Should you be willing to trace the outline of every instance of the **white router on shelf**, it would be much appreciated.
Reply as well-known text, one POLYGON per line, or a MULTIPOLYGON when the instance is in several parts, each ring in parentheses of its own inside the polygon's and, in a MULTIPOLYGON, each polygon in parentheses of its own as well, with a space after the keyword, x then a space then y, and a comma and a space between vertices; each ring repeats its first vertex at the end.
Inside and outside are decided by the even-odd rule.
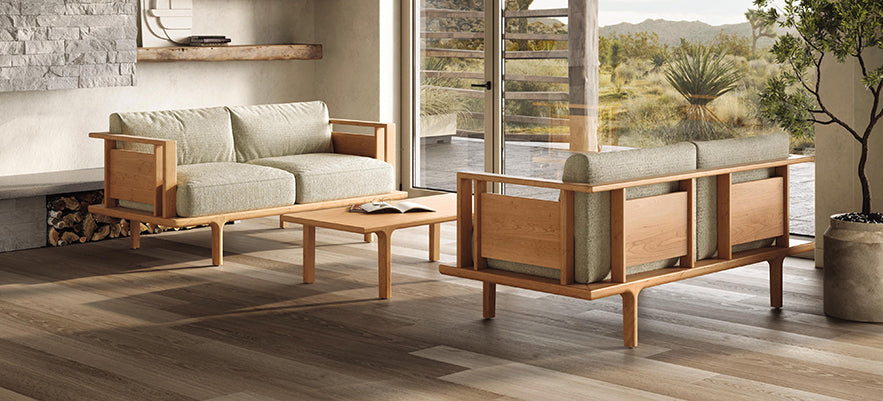
POLYGON ((139 47, 163 47, 185 45, 192 32, 193 12, 192 0, 139 0, 139 7, 139 32, 139 47))

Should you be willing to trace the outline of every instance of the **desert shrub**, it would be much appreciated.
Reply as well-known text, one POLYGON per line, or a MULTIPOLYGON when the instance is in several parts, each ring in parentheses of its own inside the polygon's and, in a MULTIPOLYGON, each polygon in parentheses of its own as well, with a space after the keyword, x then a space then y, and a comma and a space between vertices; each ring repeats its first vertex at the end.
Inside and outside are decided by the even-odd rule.
POLYGON ((677 52, 672 58, 666 72, 666 79, 672 87, 681 94, 688 104, 684 106, 681 119, 676 128, 671 134, 670 141, 719 139, 733 136, 732 130, 720 121, 707 105, 723 95, 737 88, 743 76, 733 61, 705 46, 697 45, 691 48, 677 52))

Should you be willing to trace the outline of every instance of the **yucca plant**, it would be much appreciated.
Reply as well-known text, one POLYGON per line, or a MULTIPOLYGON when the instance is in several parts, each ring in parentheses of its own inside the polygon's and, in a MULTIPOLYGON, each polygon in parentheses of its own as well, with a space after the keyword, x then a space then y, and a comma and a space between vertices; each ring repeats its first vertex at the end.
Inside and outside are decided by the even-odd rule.
POLYGON ((701 45, 686 49, 682 49, 674 53, 665 74, 666 79, 673 88, 687 100, 682 119, 676 128, 672 139, 676 141, 683 140, 706 140, 732 136, 732 130, 719 120, 708 107, 709 103, 736 88, 744 76, 732 62, 725 60, 723 55, 701 45))

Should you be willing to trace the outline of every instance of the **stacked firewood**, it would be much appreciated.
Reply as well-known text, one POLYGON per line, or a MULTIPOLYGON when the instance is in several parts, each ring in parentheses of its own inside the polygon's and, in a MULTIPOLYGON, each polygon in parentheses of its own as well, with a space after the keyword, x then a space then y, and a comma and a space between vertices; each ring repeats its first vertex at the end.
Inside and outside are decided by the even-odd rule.
MULTIPOLYGON (((48 244, 52 246, 60 246, 130 236, 132 228, 127 220, 92 214, 87 210, 90 205, 103 203, 104 199, 103 190, 47 196, 48 222, 48 244)), ((182 229, 162 226, 154 224, 140 223, 139 229, 141 234, 152 234, 167 231, 177 231, 182 229)), ((185 227, 187 229, 200 226, 185 227)))
MULTIPOLYGON (((48 243, 52 246, 60 246, 129 236, 131 231, 128 221, 90 213, 88 209, 89 205, 103 203, 103 190, 50 196, 47 197, 48 221, 48 243)), ((161 226, 142 224, 137 228, 143 233, 156 233, 164 231, 161 226)))

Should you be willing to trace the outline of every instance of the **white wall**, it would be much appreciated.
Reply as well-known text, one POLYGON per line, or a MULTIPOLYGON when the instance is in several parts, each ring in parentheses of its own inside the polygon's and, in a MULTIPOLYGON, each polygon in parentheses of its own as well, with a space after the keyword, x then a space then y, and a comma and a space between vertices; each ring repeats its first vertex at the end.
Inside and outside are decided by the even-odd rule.
POLYGON ((316 4, 316 23, 318 40, 325 46, 323 60, 319 61, 317 76, 320 83, 316 93, 327 102, 334 117, 399 122, 400 60, 400 10, 401 0, 326 0, 316 4))
MULTIPOLYGON (((137 63, 136 87, 81 89, 56 91, 0 93, 0 176, 99 167, 103 164, 101 142, 87 137, 88 131, 106 131, 109 114, 115 111, 149 110, 310 100, 317 98, 317 61, 251 61, 247 62, 217 62, 137 63)), ((194 5, 194 34, 225 34, 239 44, 278 43, 317 43, 314 11, 319 2, 308 0, 195 0, 194 5)))
MULTIPOLYGON (((857 167, 860 156, 860 145, 845 131, 835 125, 823 126, 816 126, 816 264, 822 267, 823 257, 823 235, 829 224, 829 216, 837 213, 861 211, 861 187, 857 177, 857 167)), ((830 61, 824 65, 822 85, 823 101, 834 113, 863 131, 868 121, 872 100, 860 81, 861 72, 857 63, 839 64, 830 61)), ((883 212, 883 126, 879 125, 871 136, 869 158, 866 170, 869 177, 872 193, 872 211, 883 212)), ((866 61, 867 65, 876 66, 883 62, 883 52, 877 51, 866 61)))
MULTIPOLYGON (((401 126, 401 0, 326 0, 316 3, 316 24, 317 40, 324 45, 323 59, 317 63, 317 96, 327 103, 332 117, 397 123, 399 136, 403 131, 401 126)), ((400 145, 396 166, 402 167, 400 145)), ((397 170, 397 182, 400 182, 401 172, 397 170)), ((396 144, 403 143, 399 137, 396 144)))

